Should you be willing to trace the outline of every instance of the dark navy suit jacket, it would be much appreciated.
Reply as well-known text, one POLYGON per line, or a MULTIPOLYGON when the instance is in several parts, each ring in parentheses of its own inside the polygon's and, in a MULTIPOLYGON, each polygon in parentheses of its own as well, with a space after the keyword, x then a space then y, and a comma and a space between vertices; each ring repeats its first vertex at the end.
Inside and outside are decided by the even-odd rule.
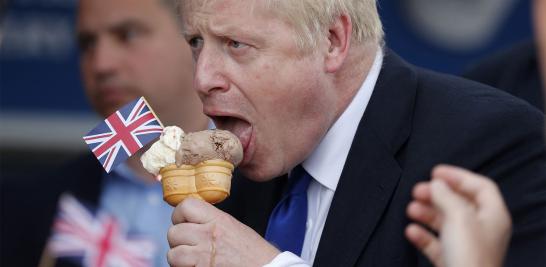
POLYGON ((543 84, 540 76, 538 55, 535 42, 529 41, 521 43, 488 57, 473 65, 462 76, 488 85, 507 92, 528 102, 539 109, 544 111, 543 84))

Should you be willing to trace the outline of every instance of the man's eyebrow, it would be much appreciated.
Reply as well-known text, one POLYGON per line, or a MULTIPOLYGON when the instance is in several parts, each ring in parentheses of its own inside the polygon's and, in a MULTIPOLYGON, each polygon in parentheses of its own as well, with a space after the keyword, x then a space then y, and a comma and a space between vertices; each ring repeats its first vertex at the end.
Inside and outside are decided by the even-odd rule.
POLYGON ((197 33, 195 31, 187 30, 185 26, 181 31, 181 32, 184 37, 188 37, 193 36, 197 33))
MULTIPOLYGON (((263 41, 263 37, 253 31, 240 27, 233 25, 227 25, 223 24, 215 27, 209 27, 208 31, 217 36, 222 37, 232 38, 237 37, 252 41, 257 42, 263 41)), ((190 27, 186 26, 182 28, 182 32, 183 36, 187 39, 195 36, 200 34, 200 32, 204 31, 205 25, 199 25, 201 24, 190 27)))
MULTIPOLYGON (((108 26, 107 29, 108 32, 117 32, 125 30, 129 28, 134 28, 143 29, 145 30, 149 28, 147 25, 136 19, 125 19, 125 20, 118 22, 108 26)), ((77 31, 76 36, 78 39, 83 38, 87 38, 92 37, 96 35, 96 31, 90 29, 84 28, 78 28, 77 31)))
POLYGON ((248 41, 256 43, 262 43, 264 39, 262 34, 260 34, 260 32, 253 31, 248 29, 230 25, 216 29, 213 29, 213 32, 216 32, 217 35, 220 36, 231 38, 237 37, 242 39, 248 41))
POLYGON ((149 28, 147 25, 138 20, 134 19, 128 19, 121 21, 109 27, 108 26, 108 31, 111 32, 117 32, 132 28, 142 29, 145 30, 149 28))
POLYGON ((241 35, 241 34, 245 35, 249 35, 249 32, 244 30, 245 29, 235 26, 231 25, 227 25, 223 24, 225 25, 219 25, 213 26, 211 27, 211 31, 217 35, 225 36, 234 35, 241 35))

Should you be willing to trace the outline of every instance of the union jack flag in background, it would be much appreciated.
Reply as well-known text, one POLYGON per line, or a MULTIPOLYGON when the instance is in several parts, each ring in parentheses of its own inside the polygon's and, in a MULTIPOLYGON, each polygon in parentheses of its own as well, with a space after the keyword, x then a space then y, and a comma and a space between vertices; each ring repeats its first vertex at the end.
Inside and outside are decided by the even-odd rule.
POLYGON ((153 242, 142 238, 127 238, 124 234, 123 230, 114 218, 106 214, 100 213, 95 217, 81 204, 71 195, 66 194, 61 197, 59 204, 59 212, 53 226, 53 233, 48 243, 47 249, 51 256, 55 258, 68 257, 67 259, 81 261, 82 266, 91 267, 108 267, 112 266, 121 267, 144 267, 151 266, 155 250, 155 246, 153 242))
POLYGON ((161 135, 163 128, 162 124, 152 111, 144 97, 140 98, 124 106, 106 119, 87 134, 83 139, 108 173, 116 166, 121 163, 145 145, 161 135))

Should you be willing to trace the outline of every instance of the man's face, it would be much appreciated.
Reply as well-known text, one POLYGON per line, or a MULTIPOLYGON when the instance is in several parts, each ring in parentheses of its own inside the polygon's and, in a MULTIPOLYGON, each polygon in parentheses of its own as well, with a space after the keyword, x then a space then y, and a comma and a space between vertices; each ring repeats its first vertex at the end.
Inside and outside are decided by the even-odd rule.
POLYGON ((213 119, 218 128, 230 130, 239 137, 244 149, 244 159, 240 166, 244 174, 255 180, 268 180, 284 173, 305 159, 319 142, 335 119, 338 99, 336 91, 324 85, 327 74, 324 65, 324 52, 319 49, 313 53, 301 54, 295 44, 293 28, 273 16, 260 5, 261 1, 245 0, 218 0, 207 6, 203 6, 195 1, 185 1, 182 8, 184 21, 184 34, 192 49, 196 63, 194 86, 198 92, 204 106, 204 112, 213 119))
MULTIPOLYGON (((182 35, 174 17, 160 0, 81 0, 79 9, 78 26, 78 39, 81 50, 81 68, 87 96, 95 109, 103 116, 108 116, 123 105, 140 96, 145 96, 166 124, 178 124, 179 118, 184 112, 184 107, 197 108, 188 103, 192 98, 198 103, 198 98, 192 89, 193 63, 190 50, 182 35)), ((196 109, 201 110, 200 106, 196 109)))

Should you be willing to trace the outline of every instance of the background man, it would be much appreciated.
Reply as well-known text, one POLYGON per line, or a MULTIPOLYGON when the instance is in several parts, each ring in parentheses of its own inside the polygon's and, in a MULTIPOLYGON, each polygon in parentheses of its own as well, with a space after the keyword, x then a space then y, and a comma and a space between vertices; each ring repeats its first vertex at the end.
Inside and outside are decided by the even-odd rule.
MULTIPOLYGON (((87 96, 93 107, 102 117, 106 117, 125 104, 144 95, 165 125, 178 125, 188 132, 207 129, 208 119, 202 113, 202 106, 192 87, 193 66, 190 49, 180 33, 179 25, 176 21, 172 2, 167 0, 82 0, 79 4, 77 27, 81 58, 81 70, 87 96)), ((143 237, 156 243, 156 251, 153 261, 154 266, 167 266, 165 256, 168 246, 165 236, 170 223, 172 208, 162 201, 161 186, 141 167, 140 154, 134 156, 108 176, 93 155, 89 154, 69 165, 67 169, 51 178, 37 177, 32 184, 3 186, 2 243, 2 266, 36 266, 48 236, 57 205, 58 196, 64 192, 70 192, 94 211, 99 210, 115 216, 124 230, 135 236, 143 237)))
MULTIPOLYGON (((431 168, 441 162, 459 165, 490 176, 498 182, 513 217, 514 233, 506 259, 507 266, 542 266, 545 262, 543 248, 545 244, 546 170, 542 131, 543 117, 538 111, 521 101, 489 88, 454 77, 437 74, 416 68, 404 62, 388 49, 382 49, 382 31, 374 1, 299 1, 297 6, 288 1, 185 1, 181 2, 185 36, 192 48, 196 64, 195 83, 206 114, 213 118, 218 127, 230 130, 239 137, 246 152, 240 170, 255 181, 267 181, 290 172, 288 194, 277 205, 287 213, 273 211, 265 236, 273 245, 245 225, 228 215, 201 201, 190 199, 178 206, 173 213, 173 225, 168 235, 171 248, 168 255, 169 263, 175 266, 206 266, 217 263, 229 266, 279 266, 312 264, 322 266, 425 266, 429 264, 404 237, 404 230, 410 220, 404 215, 413 185, 428 178, 431 168), (289 215, 300 214, 306 209, 307 218, 289 215)), ((269 218, 251 218, 255 223, 269 218)))

